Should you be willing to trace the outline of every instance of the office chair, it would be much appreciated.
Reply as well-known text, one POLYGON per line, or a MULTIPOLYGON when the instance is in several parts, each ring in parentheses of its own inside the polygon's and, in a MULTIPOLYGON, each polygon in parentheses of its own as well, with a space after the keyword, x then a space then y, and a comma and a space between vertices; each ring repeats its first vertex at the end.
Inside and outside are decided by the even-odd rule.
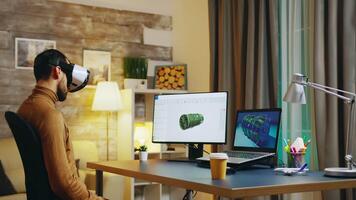
POLYGON ((15 113, 10 111, 6 111, 5 116, 6 120, 14 136, 17 146, 19 150, 23 165, 25 174, 26 195, 28 200, 55 200, 59 199, 53 192, 50 187, 47 171, 44 164, 41 143, 38 135, 36 131, 28 123, 15 113))

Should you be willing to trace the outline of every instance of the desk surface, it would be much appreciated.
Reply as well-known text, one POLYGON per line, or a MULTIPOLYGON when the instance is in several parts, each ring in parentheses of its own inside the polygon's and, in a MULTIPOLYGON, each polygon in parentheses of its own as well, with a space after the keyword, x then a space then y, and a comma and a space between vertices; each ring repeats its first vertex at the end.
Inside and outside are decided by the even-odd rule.
POLYGON ((210 169, 197 167, 194 163, 173 162, 161 160, 151 160, 145 161, 132 160, 128 161, 113 161, 93 163, 88 162, 87 167, 98 170, 146 180, 184 188, 218 195, 228 197, 235 197, 233 198, 256 196, 300 192, 323 190, 346 188, 356 188, 356 179, 346 178, 333 178, 323 176, 323 172, 309 172, 304 176, 290 176, 276 175, 272 169, 263 169, 241 170, 232 175, 227 175, 226 180, 211 180, 210 169))

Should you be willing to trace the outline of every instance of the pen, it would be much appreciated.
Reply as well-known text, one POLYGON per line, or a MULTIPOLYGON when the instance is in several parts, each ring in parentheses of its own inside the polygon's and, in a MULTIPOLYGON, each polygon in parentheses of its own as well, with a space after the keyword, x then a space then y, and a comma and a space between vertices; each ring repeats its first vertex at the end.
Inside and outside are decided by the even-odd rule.
POLYGON ((303 167, 299 167, 301 168, 297 171, 299 172, 303 172, 306 167, 307 167, 307 163, 306 163, 301 166, 303 167))
POLYGON ((299 149, 299 153, 304 153, 305 152, 307 147, 304 147, 299 149))
POLYGON ((310 143, 311 141, 310 138, 304 146, 307 147, 310 143))
POLYGON ((286 146, 290 146, 289 145, 286 139, 284 137, 283 140, 286 146))
POLYGON ((290 147, 288 145, 284 147, 284 151, 288 153, 289 151, 290 153, 290 147))
POLYGON ((302 137, 303 141, 307 140, 306 139, 305 135, 303 136, 302 137))
POLYGON ((292 149, 292 153, 297 153, 297 152, 294 146, 293 148, 292 146, 291 151, 292 149))

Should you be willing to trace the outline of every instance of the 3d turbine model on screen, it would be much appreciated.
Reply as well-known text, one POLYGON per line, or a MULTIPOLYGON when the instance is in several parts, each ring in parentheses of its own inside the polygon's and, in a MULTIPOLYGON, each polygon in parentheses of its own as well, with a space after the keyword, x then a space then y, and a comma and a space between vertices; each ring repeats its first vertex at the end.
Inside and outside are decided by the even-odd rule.
POLYGON ((179 120, 180 125, 181 129, 185 130, 189 128, 192 128, 201 124, 204 120, 204 116, 202 114, 196 113, 191 113, 189 114, 185 114, 181 115, 180 119, 179 120))
POLYGON ((243 118, 241 126, 245 136, 246 136, 257 145, 261 146, 268 140, 269 136, 270 124, 270 120, 267 116, 261 115, 255 115, 249 114, 251 115, 247 115, 243 118))

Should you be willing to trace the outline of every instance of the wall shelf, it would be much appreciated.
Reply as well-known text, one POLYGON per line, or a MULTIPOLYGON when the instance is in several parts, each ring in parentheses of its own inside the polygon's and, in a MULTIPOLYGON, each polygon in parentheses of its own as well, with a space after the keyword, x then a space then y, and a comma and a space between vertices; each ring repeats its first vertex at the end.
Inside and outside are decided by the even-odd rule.
POLYGON ((185 90, 169 90, 153 89, 136 89, 132 91, 137 94, 173 94, 186 93, 189 91, 185 90))
MULTIPOLYGON (((177 90, 142 89, 125 89, 121 91, 124 108, 118 114, 118 139, 117 154, 118 160, 131 160, 138 159, 138 153, 133 151, 135 147, 137 147, 140 141, 144 141, 144 144, 148 146, 148 159, 174 159, 188 156, 184 145, 177 145, 174 151, 167 151, 167 145, 158 143, 159 144, 152 143, 152 131, 153 111, 154 95, 159 94, 176 94, 187 93, 187 91, 177 90), (142 135, 142 127, 145 127, 146 133, 142 135), (136 135, 135 132, 135 126, 139 128, 136 129, 136 135), (141 134, 141 138, 137 137, 141 134)), ((179 191, 183 189, 173 188, 175 187, 169 187, 156 183, 149 182, 132 178, 125 177, 124 186, 124 199, 132 200, 137 199, 156 200, 160 200, 171 199, 171 197, 184 196, 179 191)))
POLYGON ((134 187, 135 186, 141 186, 154 185, 157 184, 155 185, 159 185, 159 183, 146 181, 144 180, 139 179, 135 179, 134 187))

